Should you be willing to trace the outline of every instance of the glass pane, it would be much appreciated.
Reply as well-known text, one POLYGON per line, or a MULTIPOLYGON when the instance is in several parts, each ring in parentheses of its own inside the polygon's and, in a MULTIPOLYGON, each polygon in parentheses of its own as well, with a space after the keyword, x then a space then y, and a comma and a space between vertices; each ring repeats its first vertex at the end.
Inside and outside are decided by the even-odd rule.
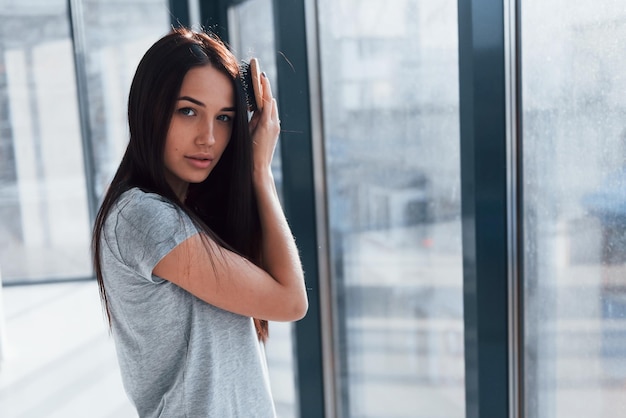
POLYGON ((460 189, 457 17, 456 1, 402 0, 387 1, 321 0, 318 5, 324 130, 331 247, 331 267, 339 341, 340 387, 345 417, 464 417, 464 389, 463 313, 460 189))
POLYGON ((626 407, 624 392, 626 381, 626 124, 626 79, 623 69, 626 64, 623 42, 626 37, 626 9, 622 0, 585 0, 576 2, 528 0, 522 3, 523 120, 524 197, 525 363, 526 417, 613 417, 622 415, 626 407))
POLYGON ((0 37, 0 264, 4 281, 81 277, 91 276, 89 249, 90 230, 76 90, 73 51, 70 35, 66 0, 3 1, 0 10, 1 32, 0 37))
POLYGON ((131 82, 140 59, 149 47, 169 30, 170 18, 167 0, 148 0, 117 2, 112 2, 105 0, 83 0, 83 11, 85 34, 85 61, 88 91, 90 132, 95 162, 95 184, 97 196, 102 197, 119 164, 129 139, 127 120, 127 102, 131 82))
MULTIPOLYGON (((271 83, 274 95, 278 96, 278 88, 276 76, 276 58, 272 0, 250 0, 229 10, 229 42, 238 58, 247 61, 252 57, 256 57, 259 61, 261 70, 266 72, 271 83)), ((299 415, 296 406, 296 393, 292 335, 293 324, 289 323, 272 323, 270 325, 270 337, 266 346, 266 353, 272 391, 278 416, 282 418, 293 418, 299 415)), ((282 197, 282 171, 279 139, 276 152, 273 159, 272 168, 278 192, 282 197)), ((280 112, 280 101, 278 107, 280 112)))

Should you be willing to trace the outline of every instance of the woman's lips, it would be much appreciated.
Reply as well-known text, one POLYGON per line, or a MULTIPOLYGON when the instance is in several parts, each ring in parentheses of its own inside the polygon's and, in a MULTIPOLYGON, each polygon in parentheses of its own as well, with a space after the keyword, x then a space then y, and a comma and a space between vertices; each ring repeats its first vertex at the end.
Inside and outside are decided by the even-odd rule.
POLYGON ((190 156, 185 157, 188 162, 193 166, 197 168, 202 169, 208 168, 211 164, 213 160, 210 156, 198 155, 194 155, 190 156))

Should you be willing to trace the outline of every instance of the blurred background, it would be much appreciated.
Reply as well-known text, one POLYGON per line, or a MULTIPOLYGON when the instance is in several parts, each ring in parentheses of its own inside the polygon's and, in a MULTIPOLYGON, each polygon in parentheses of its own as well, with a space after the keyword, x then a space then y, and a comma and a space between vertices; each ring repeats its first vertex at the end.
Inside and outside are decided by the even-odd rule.
MULTIPOLYGON (((462 168, 467 158, 459 80, 469 79, 480 102, 500 80, 480 85, 476 75, 460 71, 460 17, 469 0, 306 0, 293 2, 264 0, 0 0, 0 417, 136 417, 123 389, 112 344, 100 305, 89 254, 91 221, 128 141, 125 100, 138 61, 150 45, 176 24, 209 27, 227 41, 239 59, 258 57, 278 96, 283 128, 274 167, 283 202, 303 256, 311 301, 309 316, 297 324, 272 324, 267 356, 279 417, 503 418, 488 407, 478 414, 470 407, 487 389, 475 385, 475 372, 503 371, 504 406, 515 403, 527 418, 614 417, 626 414, 626 75, 626 8, 622 0, 483 2, 503 6, 514 4, 516 44, 502 46, 499 31, 486 32, 487 51, 511 48, 518 65, 509 70, 517 76, 517 137, 505 139, 518 164, 493 159, 520 179, 511 202, 518 208, 513 227, 487 223, 477 227, 464 211, 461 196, 489 181, 479 165, 471 182, 462 168), (486 321, 489 333, 476 335, 465 304, 483 291, 467 278, 468 268, 502 262, 517 272, 520 294, 475 299, 478 307, 497 302, 516 309, 517 340, 493 332, 490 321, 507 320, 508 311, 486 321), (474 236, 511 236, 520 231, 518 265, 497 252, 467 246, 474 236), (512 359, 517 352, 517 371, 499 361, 475 365, 470 354, 498 339, 512 359)), ((507 22, 505 16, 484 8, 474 23, 507 22)), ((497 108, 476 109, 500 124, 497 108)), ((479 209, 502 196, 471 200, 479 209)), ((495 279, 512 284, 506 274, 495 279)))

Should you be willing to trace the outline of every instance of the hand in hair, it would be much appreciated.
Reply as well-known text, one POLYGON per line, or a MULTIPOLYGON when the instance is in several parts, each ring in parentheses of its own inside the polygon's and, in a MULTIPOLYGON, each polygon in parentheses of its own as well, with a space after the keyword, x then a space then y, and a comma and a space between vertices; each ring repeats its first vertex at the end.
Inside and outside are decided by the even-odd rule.
POLYGON ((269 80, 263 72, 261 78, 264 106, 262 110, 255 111, 253 116, 250 121, 250 133, 253 141, 254 163, 253 162, 255 176, 262 175, 271 174, 271 164, 280 130, 280 121, 278 115, 277 104, 275 98, 273 97, 269 80))

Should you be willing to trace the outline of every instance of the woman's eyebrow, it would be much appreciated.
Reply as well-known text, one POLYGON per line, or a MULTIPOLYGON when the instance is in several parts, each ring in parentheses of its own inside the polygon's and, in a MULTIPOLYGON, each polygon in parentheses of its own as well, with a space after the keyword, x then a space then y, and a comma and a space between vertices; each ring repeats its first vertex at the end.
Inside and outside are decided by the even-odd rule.
MULTIPOLYGON (((181 100, 185 100, 193 103, 197 105, 202 107, 206 107, 206 105, 202 102, 189 96, 183 96, 178 98, 179 102, 181 100)), ((221 111, 230 112, 236 112, 236 108, 233 106, 229 107, 225 107, 221 109, 221 111)))
POLYGON ((178 98, 179 102, 181 100, 185 100, 193 103, 197 105, 202 107, 206 107, 204 103, 198 100, 188 96, 183 96, 178 98))

